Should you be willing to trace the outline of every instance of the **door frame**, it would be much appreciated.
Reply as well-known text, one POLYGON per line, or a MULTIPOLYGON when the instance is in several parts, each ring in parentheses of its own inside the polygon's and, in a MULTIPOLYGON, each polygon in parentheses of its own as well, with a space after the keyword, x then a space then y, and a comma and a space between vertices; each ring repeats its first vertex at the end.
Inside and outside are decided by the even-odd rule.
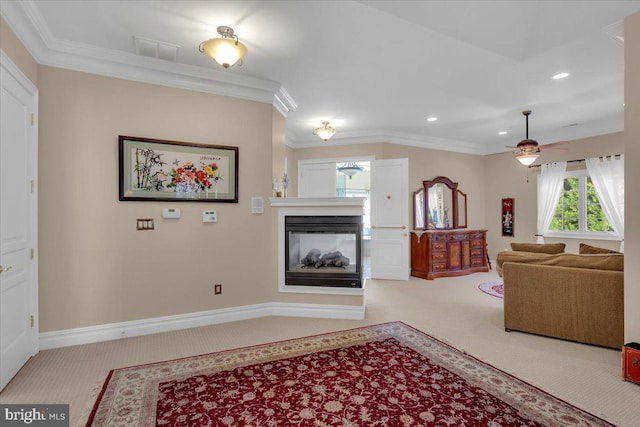
POLYGON ((38 156, 39 90, 1 48, 0 50, 0 66, 22 86, 32 98, 31 109, 34 115, 29 144, 29 155, 28 162, 32 184, 32 190, 29 198, 30 222, 30 246, 33 250, 33 258, 29 264, 29 275, 30 279, 29 288, 29 307, 33 317, 33 326, 31 330, 31 350, 32 356, 39 352, 39 316, 38 293, 39 283, 38 268, 38 156))

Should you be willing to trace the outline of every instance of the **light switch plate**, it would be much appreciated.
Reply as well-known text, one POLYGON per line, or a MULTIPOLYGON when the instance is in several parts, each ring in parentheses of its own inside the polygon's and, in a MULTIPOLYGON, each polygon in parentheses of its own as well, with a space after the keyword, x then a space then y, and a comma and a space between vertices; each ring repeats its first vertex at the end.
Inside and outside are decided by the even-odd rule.
POLYGON ((263 214, 264 212, 264 199, 261 197, 252 197, 251 202, 251 213, 254 214, 263 214))
POLYGON ((213 222, 217 222, 217 212, 214 210, 203 210, 203 223, 213 222))

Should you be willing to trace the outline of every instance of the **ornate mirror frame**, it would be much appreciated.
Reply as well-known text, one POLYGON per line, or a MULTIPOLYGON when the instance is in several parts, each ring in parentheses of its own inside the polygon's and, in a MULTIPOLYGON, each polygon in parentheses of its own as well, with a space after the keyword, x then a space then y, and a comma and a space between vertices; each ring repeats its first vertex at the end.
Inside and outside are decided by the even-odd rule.
POLYGON ((423 188, 420 189, 413 193, 414 201, 414 230, 437 229, 445 229, 466 228, 468 223, 467 211, 466 194, 458 189, 458 183, 453 181, 443 176, 439 176, 431 180, 427 180, 423 181, 423 188), (442 184, 450 190, 450 195, 443 196, 447 198, 450 197, 451 214, 450 223, 441 227, 437 227, 430 221, 429 190, 438 184, 442 184), (462 210, 462 215, 458 215, 460 207, 462 210))

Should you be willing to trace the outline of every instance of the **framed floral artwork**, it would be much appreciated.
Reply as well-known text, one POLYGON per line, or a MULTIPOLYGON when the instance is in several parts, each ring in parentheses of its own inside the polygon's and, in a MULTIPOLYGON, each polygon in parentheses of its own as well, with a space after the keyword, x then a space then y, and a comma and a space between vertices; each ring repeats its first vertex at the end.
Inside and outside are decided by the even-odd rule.
POLYGON ((217 202, 238 203, 238 147, 210 145, 124 136, 119 136, 119 201, 162 201, 217 202))

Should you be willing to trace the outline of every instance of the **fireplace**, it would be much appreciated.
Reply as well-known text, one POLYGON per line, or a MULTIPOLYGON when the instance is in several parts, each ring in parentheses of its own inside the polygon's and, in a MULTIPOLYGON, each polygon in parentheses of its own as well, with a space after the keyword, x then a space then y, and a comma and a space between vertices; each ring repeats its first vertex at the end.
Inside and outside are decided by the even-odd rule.
POLYGON ((284 249, 284 266, 285 286, 313 286, 351 288, 362 288, 362 236, 363 228, 361 216, 307 216, 285 216, 284 223, 285 240, 284 249))

